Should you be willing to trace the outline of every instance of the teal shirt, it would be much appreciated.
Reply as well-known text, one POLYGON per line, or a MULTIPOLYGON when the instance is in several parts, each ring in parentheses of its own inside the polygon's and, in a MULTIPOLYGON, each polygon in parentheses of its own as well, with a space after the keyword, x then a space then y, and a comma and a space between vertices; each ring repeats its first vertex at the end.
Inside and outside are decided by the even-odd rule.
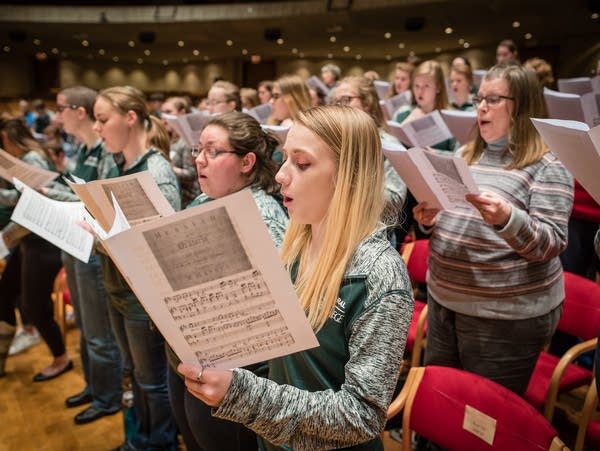
MULTIPOLYGON (((148 170, 169 202, 175 210, 180 210, 180 196, 177 178, 168 161, 155 149, 150 149, 127 169, 123 169, 124 162, 118 162, 108 173, 106 178, 112 178, 136 173, 148 170)), ((106 254, 100 254, 105 286, 111 303, 126 318, 134 320, 150 320, 148 315, 112 260, 106 254)))

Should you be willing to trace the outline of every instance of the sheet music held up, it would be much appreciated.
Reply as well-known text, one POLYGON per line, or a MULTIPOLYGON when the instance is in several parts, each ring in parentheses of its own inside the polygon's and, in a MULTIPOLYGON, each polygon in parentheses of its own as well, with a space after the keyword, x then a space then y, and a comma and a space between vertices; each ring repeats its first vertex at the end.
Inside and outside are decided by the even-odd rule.
POLYGON ((56 172, 50 171, 30 165, 11 155, 3 149, 0 149, 0 177, 12 183, 13 178, 17 178, 26 185, 31 187, 34 189, 38 189, 46 185, 60 175, 56 172))
POLYGON ((111 196, 111 191, 121 207, 128 222, 133 225, 160 217, 171 215, 174 211, 169 203, 148 171, 145 171, 120 177, 92 181, 84 184, 69 183, 69 185, 84 203, 87 209, 105 231, 109 231, 115 219, 115 213, 111 196))
POLYGON ((441 112, 442 117, 453 136, 460 144, 465 144, 470 141, 474 140, 477 134, 477 113, 474 111, 467 111, 449 110, 443 109, 441 112))
POLYGON ((76 223, 83 220, 84 206, 82 202, 61 202, 50 199, 16 180, 14 185, 21 184, 22 193, 11 217, 12 220, 55 245, 66 252, 87 264, 93 244, 93 236, 76 223))
POLYGON ((206 123, 210 118, 209 114, 202 112, 192 113, 182 115, 173 115, 163 114, 163 117, 176 132, 180 136, 185 140, 187 145, 191 147, 197 146, 200 135, 206 123))
POLYGON ((476 195, 479 191, 466 162, 462 158, 456 157, 439 155, 421 148, 412 148, 404 151, 401 146, 395 146, 391 143, 382 141, 383 152, 387 157, 415 197, 420 202, 426 201, 430 208, 434 208, 451 210, 458 207, 475 208, 465 200, 465 195, 471 193, 476 195))
POLYGON ((532 122, 550 149, 561 161, 564 165, 598 203, 600 203, 600 125, 590 129, 585 123, 574 121, 551 119, 541 119, 531 118, 532 122))
POLYGON ((274 245, 249 190, 244 190, 236 194, 141 225, 110 238, 104 242, 105 247, 161 332, 183 362, 198 362, 207 367, 228 368, 243 366, 317 346, 318 342, 301 308, 288 274, 283 268, 274 245))
POLYGON ((394 135, 404 144, 413 147, 425 147, 437 144, 453 137, 441 116, 439 110, 434 110, 433 112, 414 120, 400 124, 393 121, 386 122, 390 128, 390 132, 394 135))

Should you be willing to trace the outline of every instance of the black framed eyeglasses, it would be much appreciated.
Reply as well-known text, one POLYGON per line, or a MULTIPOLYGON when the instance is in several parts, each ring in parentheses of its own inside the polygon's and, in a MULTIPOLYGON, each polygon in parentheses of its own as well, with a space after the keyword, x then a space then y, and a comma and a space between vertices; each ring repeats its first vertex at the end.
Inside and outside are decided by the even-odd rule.
POLYGON ((499 104, 503 99, 512 100, 514 101, 516 99, 514 97, 499 95, 489 95, 485 96, 474 96, 472 99, 474 105, 479 106, 484 100, 488 106, 495 106, 499 104))
POLYGON ((238 153, 236 151, 226 150, 215 148, 204 148, 199 146, 197 147, 193 147, 191 150, 192 157, 196 158, 203 152, 207 158, 211 159, 215 159, 220 155, 229 153, 236 154, 238 153))
POLYGON ((57 105, 56 107, 56 111, 60 113, 62 113, 64 110, 69 109, 75 110, 76 109, 80 107, 77 105, 71 104, 69 105, 57 105))
POLYGON ((338 105, 345 106, 349 105, 353 99, 358 99, 361 97, 359 96, 341 96, 334 99, 330 102, 334 105, 338 105))

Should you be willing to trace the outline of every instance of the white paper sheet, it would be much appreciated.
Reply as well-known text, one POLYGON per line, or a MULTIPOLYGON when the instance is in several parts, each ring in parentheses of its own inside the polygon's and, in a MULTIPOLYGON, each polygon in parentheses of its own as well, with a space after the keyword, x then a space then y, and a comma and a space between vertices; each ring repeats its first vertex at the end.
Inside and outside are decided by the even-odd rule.
POLYGON ((374 80, 373 83, 377 93, 378 97, 378 99, 383 100, 385 100, 390 92, 391 87, 391 83, 383 80, 374 80))
POLYGON ((289 131, 290 127, 282 126, 278 125, 274 125, 260 124, 263 130, 272 132, 272 133, 277 139, 282 146, 285 142, 286 138, 289 131))
POLYGON ((187 145, 191 147, 197 147, 200 135, 206 123, 210 119, 210 115, 204 112, 199 112, 197 113, 191 113, 184 115, 173 115, 163 114, 162 116, 176 132, 180 136, 185 140, 187 145))
POLYGON ((474 209, 472 205, 464 199, 466 194, 478 194, 479 190, 466 163, 462 158, 439 155, 421 148, 412 148, 405 151, 400 148, 391 146, 382 140, 383 152, 401 177, 418 202, 427 202, 430 208, 452 210, 458 207, 474 209))
POLYGON ((266 124, 268 119, 270 116, 272 111, 272 107, 269 103, 265 103, 257 106, 247 111, 247 115, 248 114, 253 117, 261 124, 266 124))
POLYGON ((577 78, 560 79, 560 77, 557 81, 558 89, 560 92, 567 93, 582 95, 592 91, 592 85, 590 77, 575 77, 577 78))
POLYGON ((412 98, 410 91, 405 91, 404 93, 398 94, 386 100, 383 107, 382 107, 387 114, 389 118, 393 120, 395 112, 403 105, 410 105, 412 98))
POLYGON ((183 362, 198 362, 206 367, 230 368, 248 365, 317 346, 318 343, 302 309, 287 273, 283 268, 274 245, 249 190, 244 190, 227 197, 138 226, 108 239, 104 244, 106 249, 169 344, 183 362))
POLYGON ((312 75, 312 76, 308 78, 305 82, 306 86, 310 89, 320 89, 325 95, 329 95, 330 90, 322 81, 318 76, 312 75))
POLYGON ((17 178, 27 185, 34 189, 38 189, 46 185, 60 175, 56 172, 50 171, 30 165, 11 155, 3 149, 0 149, 0 176, 11 183, 13 178, 17 178))
POLYGON ((464 111, 444 109, 440 111, 443 119, 445 122, 453 137, 461 144, 465 144, 470 141, 474 140, 477 134, 477 111, 464 111))
POLYGON ((174 210, 162 193, 155 181, 147 170, 134 174, 113 178, 92 181, 84 184, 69 183, 69 185, 82 201, 89 212, 107 233, 114 223, 115 213, 111 197, 112 191, 122 209, 129 223, 133 225, 160 217, 172 214, 174 210))
POLYGON ((441 116, 439 111, 436 110, 424 116, 406 123, 406 121, 399 125, 391 120, 387 122, 391 133, 397 137, 403 144, 413 147, 427 147, 439 143, 453 137, 441 116))
POLYGON ((83 220, 85 208, 82 202, 61 202, 50 199, 24 185, 21 195, 10 219, 53 244, 59 248, 85 263, 88 262, 93 244, 93 236, 76 224, 83 220))
POLYGON ((600 203, 600 125, 590 130, 586 123, 563 120, 531 118, 532 122, 550 149, 561 161, 564 165, 598 203, 600 203))

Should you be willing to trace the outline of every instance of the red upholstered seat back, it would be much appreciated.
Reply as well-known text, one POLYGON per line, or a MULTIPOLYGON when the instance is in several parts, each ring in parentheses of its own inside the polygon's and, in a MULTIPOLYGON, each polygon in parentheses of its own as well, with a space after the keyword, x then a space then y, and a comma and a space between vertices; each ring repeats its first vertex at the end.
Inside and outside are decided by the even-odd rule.
POLYGON ((597 336, 600 325, 600 285, 586 278, 569 272, 564 272, 565 297, 565 301, 563 305, 563 313, 557 328, 564 332, 585 340, 591 339, 597 336))
POLYGON ((501 450, 518 451, 547 450, 557 433, 544 417, 523 399, 508 389, 480 376, 453 368, 432 366, 426 366, 410 410, 410 428, 448 450, 501 450), (467 405, 491 418, 495 423, 492 445, 463 427, 467 405))

